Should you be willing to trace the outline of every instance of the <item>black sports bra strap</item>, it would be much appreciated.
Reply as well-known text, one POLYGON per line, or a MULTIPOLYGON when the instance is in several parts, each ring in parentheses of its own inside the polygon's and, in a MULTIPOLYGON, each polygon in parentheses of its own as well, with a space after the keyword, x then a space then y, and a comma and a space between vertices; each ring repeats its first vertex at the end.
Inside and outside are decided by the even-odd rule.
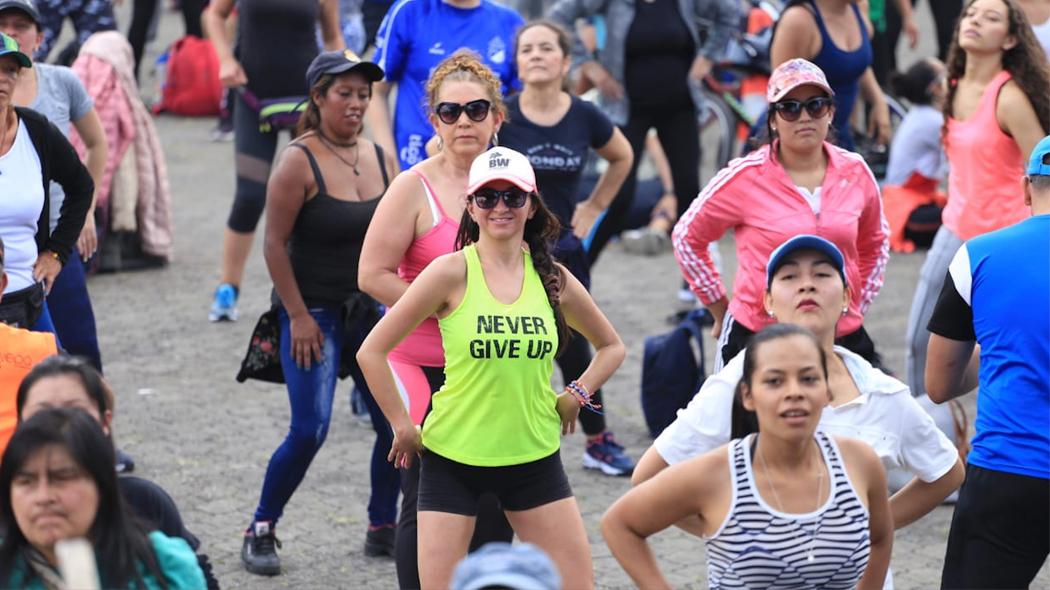
POLYGON ((318 164, 314 156, 307 146, 297 143, 292 143, 290 147, 295 147, 301 149, 306 155, 316 181, 318 189, 318 194, 328 195, 327 188, 318 164))
POLYGON ((389 178, 385 163, 384 152, 378 143, 373 143, 375 150, 384 185, 384 191, 389 185, 389 178))

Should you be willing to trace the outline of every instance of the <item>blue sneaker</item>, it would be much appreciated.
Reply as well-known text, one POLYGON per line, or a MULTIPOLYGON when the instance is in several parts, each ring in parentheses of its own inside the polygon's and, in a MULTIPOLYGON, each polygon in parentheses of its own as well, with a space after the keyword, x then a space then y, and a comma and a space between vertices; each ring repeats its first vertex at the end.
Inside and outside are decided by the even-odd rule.
POLYGON ((624 447, 618 444, 611 432, 605 431, 597 440, 587 443, 585 452, 583 456, 583 466, 588 469, 597 469, 610 476, 629 476, 633 471, 635 464, 624 452, 624 447))
POLYGON ((211 322, 230 321, 235 321, 238 315, 236 305, 238 294, 238 288, 228 283, 223 283, 216 289, 211 309, 209 313, 209 319, 211 322))

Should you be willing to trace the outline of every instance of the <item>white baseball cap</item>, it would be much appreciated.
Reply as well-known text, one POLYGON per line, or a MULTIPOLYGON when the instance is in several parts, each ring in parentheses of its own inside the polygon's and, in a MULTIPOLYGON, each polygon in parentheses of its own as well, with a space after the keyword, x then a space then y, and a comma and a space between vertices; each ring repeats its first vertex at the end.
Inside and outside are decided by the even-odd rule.
POLYGON ((472 194, 481 187, 495 180, 503 180, 511 183, 527 192, 536 192, 535 174, 530 162, 526 156, 514 150, 498 146, 492 148, 476 157, 472 164, 469 172, 467 194, 472 194))

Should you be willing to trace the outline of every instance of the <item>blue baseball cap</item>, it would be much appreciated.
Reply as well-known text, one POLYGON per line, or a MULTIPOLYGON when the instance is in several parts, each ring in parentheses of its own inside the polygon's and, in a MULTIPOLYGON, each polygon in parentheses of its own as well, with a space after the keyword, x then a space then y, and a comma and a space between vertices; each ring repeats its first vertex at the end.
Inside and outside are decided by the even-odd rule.
POLYGON ((465 557, 455 568, 451 585, 452 590, 479 590, 490 587, 508 588, 514 590, 561 590, 561 580, 556 568, 549 556, 536 546, 528 543, 513 544, 501 542, 491 542, 465 557))
POLYGON ((1044 176, 1050 176, 1050 158, 1046 157, 1050 154, 1050 136, 1045 137, 1036 145, 1031 154, 1026 171, 1027 176, 1033 176, 1037 175, 1044 176))
POLYGON ((377 82, 384 79, 384 71, 375 63, 363 60, 352 50, 347 49, 342 51, 321 52, 309 65, 306 76, 309 87, 313 87, 322 75, 337 75, 357 69, 371 82, 377 82))
POLYGON ((32 60, 25 54, 20 51, 18 43, 11 37, 3 33, 0 33, 0 57, 7 55, 13 55, 17 60, 19 64, 22 68, 32 68, 32 60))
POLYGON ((783 265, 791 254, 800 250, 815 250, 827 257, 836 269, 846 285, 846 280, 843 255, 835 244, 819 236, 806 234, 801 234, 789 239, 776 248, 771 254, 767 266, 767 290, 771 284, 776 271, 783 265))

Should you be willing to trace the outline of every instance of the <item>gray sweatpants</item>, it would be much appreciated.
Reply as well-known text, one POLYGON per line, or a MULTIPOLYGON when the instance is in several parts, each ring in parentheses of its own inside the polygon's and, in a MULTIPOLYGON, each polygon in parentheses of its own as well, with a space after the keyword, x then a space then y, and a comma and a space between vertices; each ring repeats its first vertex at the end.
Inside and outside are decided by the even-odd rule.
POLYGON ((924 375, 929 334, 927 326, 943 286, 947 270, 952 259, 964 242, 952 232, 943 226, 938 230, 921 270, 908 319, 906 337, 906 371, 909 385, 914 396, 920 396, 926 393, 924 375))

